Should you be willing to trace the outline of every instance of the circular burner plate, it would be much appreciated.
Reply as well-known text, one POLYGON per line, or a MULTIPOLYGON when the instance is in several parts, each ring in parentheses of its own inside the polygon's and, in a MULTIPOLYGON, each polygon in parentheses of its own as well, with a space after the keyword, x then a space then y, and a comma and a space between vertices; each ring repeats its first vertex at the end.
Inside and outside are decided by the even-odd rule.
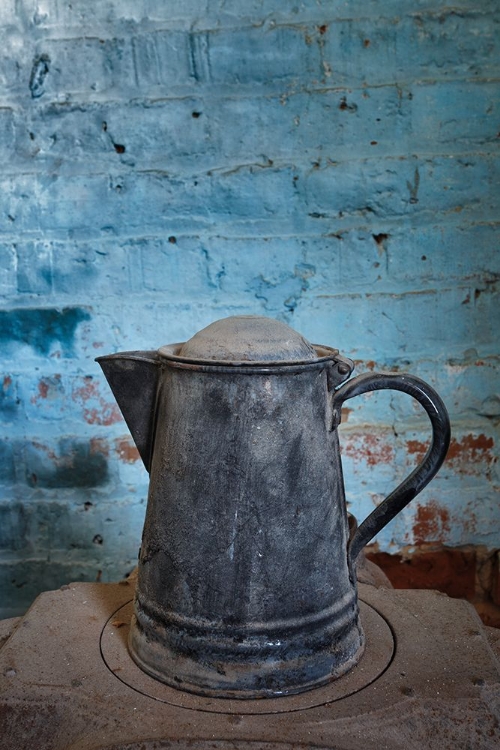
POLYGON ((270 714, 303 710, 339 700, 359 691, 377 679, 388 668, 394 653, 394 639, 388 623, 374 608, 360 600, 360 616, 366 639, 366 649, 358 665, 346 674, 324 686, 298 694, 276 698, 264 698, 259 700, 214 698, 203 697, 173 688, 149 676, 138 667, 128 653, 127 642, 131 617, 133 613, 133 602, 129 601, 112 614, 102 630, 100 642, 102 657, 109 670, 120 680, 134 690, 155 700, 184 708, 202 711, 229 714, 270 714))

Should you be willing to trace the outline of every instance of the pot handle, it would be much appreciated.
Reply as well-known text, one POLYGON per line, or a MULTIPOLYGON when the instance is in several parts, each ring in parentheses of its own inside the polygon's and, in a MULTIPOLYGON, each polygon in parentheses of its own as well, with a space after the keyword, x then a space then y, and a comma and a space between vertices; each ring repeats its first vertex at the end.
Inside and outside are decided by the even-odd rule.
POLYGON ((436 474, 445 459, 450 441, 450 423, 446 408, 442 400, 432 387, 419 378, 409 375, 382 373, 365 373, 347 382, 334 393, 332 402, 334 417, 334 427, 340 424, 341 406, 347 400, 367 392, 384 389, 391 389, 408 393, 422 405, 430 419, 432 427, 432 439, 426 454, 422 461, 402 483, 361 523, 350 544, 350 558, 354 562, 362 548, 420 492, 436 474))

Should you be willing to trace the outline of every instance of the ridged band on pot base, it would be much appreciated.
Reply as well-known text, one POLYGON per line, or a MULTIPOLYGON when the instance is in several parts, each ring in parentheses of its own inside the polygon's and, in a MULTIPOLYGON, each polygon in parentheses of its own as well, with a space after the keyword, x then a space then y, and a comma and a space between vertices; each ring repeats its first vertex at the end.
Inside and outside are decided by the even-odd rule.
POLYGON ((151 676, 173 687, 206 696, 244 699, 272 697, 297 693, 320 686, 340 677, 356 665, 364 652, 365 643, 363 631, 360 625, 356 597, 349 596, 326 612, 286 622, 246 625, 240 628, 233 626, 225 628, 219 624, 197 623, 177 617, 167 624, 161 619, 141 608, 136 601, 129 636, 129 651, 136 664, 151 676))

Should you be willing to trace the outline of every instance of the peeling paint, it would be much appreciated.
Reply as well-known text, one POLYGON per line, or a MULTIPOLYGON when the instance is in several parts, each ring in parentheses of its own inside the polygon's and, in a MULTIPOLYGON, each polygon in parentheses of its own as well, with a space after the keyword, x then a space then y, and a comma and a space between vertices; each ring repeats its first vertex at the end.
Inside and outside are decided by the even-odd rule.
POLYGON ((95 487, 106 483, 108 479, 108 466, 105 443, 65 438, 58 441, 55 445, 42 443, 34 440, 31 445, 25 445, 25 461, 26 483, 31 487, 52 489, 59 488, 76 488, 95 487))
POLYGON ((342 454, 351 459, 357 462, 366 462, 370 467, 380 463, 391 463, 394 459, 394 450, 391 444, 387 443, 382 436, 367 433, 352 435, 354 434, 342 435, 341 444, 342 454))
MULTIPOLYGON (((265 314, 285 320, 312 341, 336 347, 357 362, 357 371, 409 371, 436 386, 452 416, 453 436, 448 459, 431 485, 378 537, 381 549, 399 549, 413 538, 412 528, 446 537, 446 544, 498 544, 498 435, 500 411, 498 329, 500 258, 495 246, 500 192, 495 191, 496 156, 490 148, 496 136, 494 94, 498 64, 492 52, 495 8, 490 0, 477 12, 455 14, 452 23, 431 12, 420 14, 417 30, 412 3, 392 4, 394 13, 340 13, 330 3, 275 4, 269 17, 263 3, 224 3, 235 24, 220 16, 223 3, 183 4, 178 23, 169 23, 160 0, 149 0, 149 21, 123 10, 130 2, 95 3, 83 16, 59 0, 42 3, 50 18, 24 11, 29 2, 0 2, 4 28, 22 28, 25 54, 20 56, 18 34, 4 34, 2 53, 6 83, 0 115, 0 149, 5 172, 0 178, 0 346, 4 363, 0 393, 0 481, 5 503, 19 497, 34 510, 28 529, 33 562, 15 560, 16 574, 0 574, 0 600, 20 601, 11 580, 27 581, 31 595, 71 576, 94 580, 98 568, 109 581, 111 559, 117 576, 131 569, 145 509, 146 475, 111 394, 93 362, 94 355, 184 340, 215 318, 233 314, 265 314), (45 543, 50 536, 76 565, 57 567, 45 543), (451 515, 424 519, 418 507, 432 498, 451 515), (105 549, 91 541, 105 527, 105 549), (120 519, 107 509, 118 502, 124 513, 120 519)), ((361 521, 375 505, 374 488, 384 496, 428 451, 429 424, 409 398, 384 395, 350 401, 342 416, 343 471, 352 511, 361 521)))
POLYGON ((445 508, 440 506, 435 502, 429 502, 425 506, 418 505, 413 527, 413 531, 416 544, 432 541, 443 541, 450 529, 450 516, 449 511, 445 508))
POLYGON ((90 320, 90 313, 86 310, 77 307, 61 309, 49 308, 32 309, 28 308, 4 310, 0 310, 0 342, 2 346, 12 345, 13 342, 30 346, 38 353, 45 356, 50 354, 52 347, 57 344, 61 347, 62 356, 69 357, 74 354, 74 341, 77 327, 81 322, 90 320))
POLYGON ((140 460, 140 455, 135 445, 127 438, 124 438, 117 441, 116 446, 116 450, 121 460, 126 463, 134 463, 140 460))
POLYGON ((103 438, 94 437, 89 440, 89 455, 102 455, 108 458, 109 454, 109 448, 107 440, 103 438))
POLYGON ((98 382, 91 376, 86 376, 81 379, 82 385, 75 387, 72 392, 72 398, 78 405, 82 407, 82 414, 84 419, 88 424, 108 426, 124 420, 116 403, 108 401, 100 395, 98 382))
POLYGON ((54 374, 53 376, 41 378, 38 382, 37 387, 37 393, 31 397, 31 403, 35 404, 41 400, 45 401, 48 400, 59 400, 64 393, 64 388, 62 384, 61 375, 59 374, 54 374))
POLYGON ((11 375, 5 375, 3 379, 2 387, 0 390, 0 419, 3 421, 13 421, 18 415, 20 404, 20 400, 17 396, 17 387, 11 375))
MULTIPOLYGON (((446 460, 446 465, 457 473, 468 474, 475 474, 484 472, 486 468, 496 462, 497 458, 493 452, 495 443, 493 438, 482 433, 477 435, 472 433, 458 438, 452 438, 446 460)), ((408 453, 415 455, 421 460, 425 454, 428 446, 423 442, 416 440, 408 440, 407 445, 408 453)))

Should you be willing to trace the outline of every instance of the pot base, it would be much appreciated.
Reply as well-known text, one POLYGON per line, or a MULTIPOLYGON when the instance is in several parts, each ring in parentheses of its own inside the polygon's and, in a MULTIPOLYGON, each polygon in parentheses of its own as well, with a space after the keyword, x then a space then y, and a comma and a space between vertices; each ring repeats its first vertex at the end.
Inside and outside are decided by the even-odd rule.
POLYGON ((390 628, 383 617, 369 605, 360 600, 360 615, 366 636, 366 649, 357 666, 349 664, 343 674, 327 677, 313 685, 290 690, 286 693, 256 694, 227 691, 227 695, 221 697, 210 691, 203 692, 199 689, 194 690, 173 680, 168 684, 164 679, 160 680, 150 669, 137 664, 136 656, 132 661, 126 644, 130 639, 131 621, 134 603, 130 601, 114 613, 107 622, 101 637, 101 649, 104 660, 117 677, 136 691, 162 702, 191 709, 205 709, 205 702, 211 698, 210 711, 242 714, 277 713, 304 709, 342 699, 366 687, 382 674, 392 660, 394 652, 394 641, 390 628), (266 700, 251 700, 256 697, 262 697, 266 700))
POLYGON ((356 665, 364 652, 365 638, 360 623, 356 596, 350 591, 330 609, 305 617, 267 623, 255 623, 237 627, 209 624, 176 615, 163 619, 159 614, 141 607, 136 598, 128 640, 129 652, 135 663, 149 675, 175 688, 205 696, 238 699, 269 698, 297 693, 315 688, 340 677, 356 665))

